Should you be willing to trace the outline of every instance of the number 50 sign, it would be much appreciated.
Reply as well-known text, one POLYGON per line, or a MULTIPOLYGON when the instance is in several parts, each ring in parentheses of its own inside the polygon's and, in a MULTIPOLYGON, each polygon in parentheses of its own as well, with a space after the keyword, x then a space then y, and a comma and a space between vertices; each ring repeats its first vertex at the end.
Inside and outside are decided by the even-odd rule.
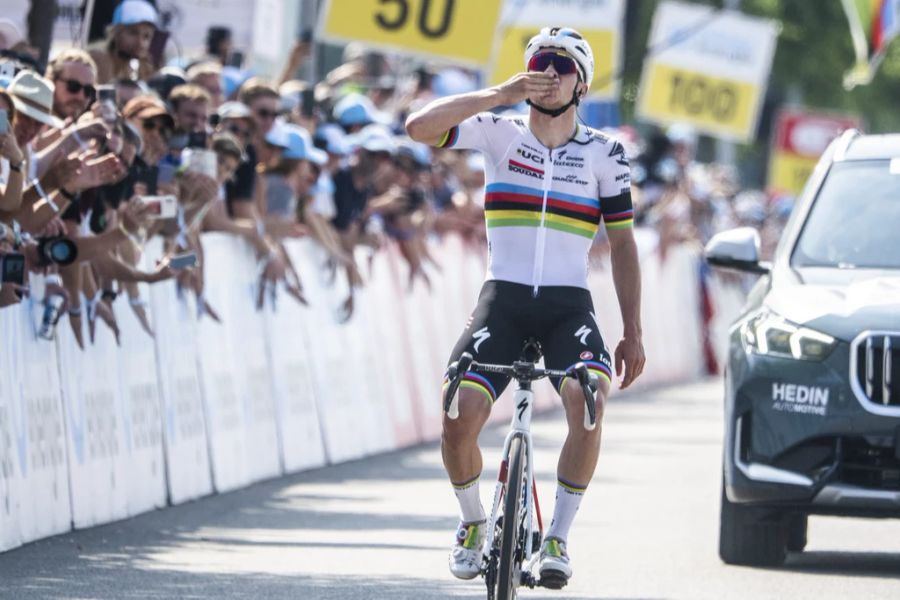
POLYGON ((744 16, 739 13, 674 2, 664 2, 657 9, 651 34, 650 51, 643 73, 637 108, 640 118, 664 124, 679 122, 691 124, 698 130, 713 136, 738 141, 751 141, 755 136, 756 125, 771 68, 778 28, 773 22, 744 16))
POLYGON ((320 30, 324 38, 336 41, 361 41, 374 46, 381 46, 479 66, 486 65, 490 60, 493 42, 503 0, 330 0, 323 14, 320 30))

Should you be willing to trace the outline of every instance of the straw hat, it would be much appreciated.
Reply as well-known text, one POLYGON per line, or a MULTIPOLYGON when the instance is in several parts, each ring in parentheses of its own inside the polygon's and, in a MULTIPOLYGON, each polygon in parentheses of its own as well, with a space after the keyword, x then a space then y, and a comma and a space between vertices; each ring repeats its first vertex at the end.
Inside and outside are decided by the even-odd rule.
POLYGON ((24 70, 17 74, 6 90, 12 98, 17 111, 41 123, 57 128, 63 127, 62 121, 52 115, 54 86, 51 82, 32 71, 24 70))

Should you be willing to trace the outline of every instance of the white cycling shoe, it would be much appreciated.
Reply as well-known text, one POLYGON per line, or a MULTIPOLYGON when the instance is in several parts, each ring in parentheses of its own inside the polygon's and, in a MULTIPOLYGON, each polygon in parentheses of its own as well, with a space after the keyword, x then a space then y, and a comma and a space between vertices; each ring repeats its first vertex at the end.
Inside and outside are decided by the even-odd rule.
POLYGON ((449 556, 449 567, 452 574, 459 579, 470 580, 479 575, 481 568, 483 552, 485 522, 469 523, 471 524, 460 523, 456 536, 456 540, 449 556))
POLYGON ((572 574, 572 570, 565 542, 554 538, 546 538, 542 544, 539 563, 539 573, 543 585, 552 589, 558 589, 566 585, 572 574))

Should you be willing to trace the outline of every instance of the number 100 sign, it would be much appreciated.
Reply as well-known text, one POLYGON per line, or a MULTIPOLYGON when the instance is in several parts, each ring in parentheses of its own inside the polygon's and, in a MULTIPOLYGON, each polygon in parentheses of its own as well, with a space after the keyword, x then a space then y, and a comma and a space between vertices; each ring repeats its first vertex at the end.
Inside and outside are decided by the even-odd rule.
POLYGON ((478 66, 485 66, 490 60, 495 30, 498 24, 502 0, 329 0, 323 13, 319 30, 324 38, 338 42, 359 41, 372 45, 478 66))
POLYGON ((648 58, 645 62, 637 108, 638 114, 642 119, 663 124, 679 122, 691 124, 698 130, 713 136, 738 141, 749 141, 754 138, 758 117, 769 76, 778 28, 774 22, 742 15, 736 12, 668 1, 660 4, 655 15, 648 58))

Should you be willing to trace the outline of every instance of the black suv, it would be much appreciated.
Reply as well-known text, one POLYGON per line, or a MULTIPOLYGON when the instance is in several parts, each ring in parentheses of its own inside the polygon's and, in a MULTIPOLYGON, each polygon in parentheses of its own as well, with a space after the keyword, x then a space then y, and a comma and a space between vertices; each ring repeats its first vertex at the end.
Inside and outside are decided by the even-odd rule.
POLYGON ((725 423, 723 483, 720 520, 720 557, 729 564, 776 565, 784 561, 787 551, 802 551, 806 544, 808 514, 875 517, 900 517, 900 135, 864 135, 850 130, 831 143, 814 170, 784 230, 772 263, 759 262, 759 234, 747 227, 717 234, 706 247, 706 259, 715 266, 761 274, 739 319, 731 326, 725 380, 725 423))

